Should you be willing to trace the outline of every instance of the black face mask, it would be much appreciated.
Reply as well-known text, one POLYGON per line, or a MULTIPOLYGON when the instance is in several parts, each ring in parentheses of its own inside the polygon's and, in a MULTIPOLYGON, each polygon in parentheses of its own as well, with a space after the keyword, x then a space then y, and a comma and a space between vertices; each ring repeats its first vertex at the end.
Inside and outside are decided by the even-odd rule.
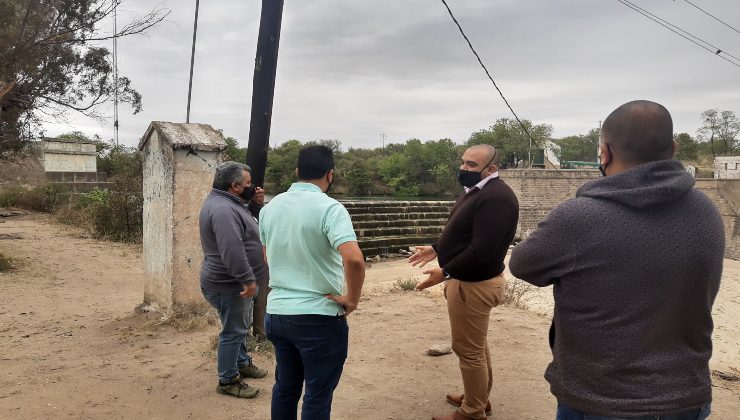
POLYGON ((254 196, 256 191, 256 187, 253 185, 251 185, 247 187, 243 187, 243 191, 239 194, 242 199, 246 202, 250 201, 254 196))
POLYGON ((459 170, 458 177, 459 184, 465 187, 470 188, 474 186, 479 183, 482 179, 482 173, 485 169, 489 167, 495 158, 498 151, 497 149, 493 157, 483 168, 480 172, 476 172, 464 170, 459 170))

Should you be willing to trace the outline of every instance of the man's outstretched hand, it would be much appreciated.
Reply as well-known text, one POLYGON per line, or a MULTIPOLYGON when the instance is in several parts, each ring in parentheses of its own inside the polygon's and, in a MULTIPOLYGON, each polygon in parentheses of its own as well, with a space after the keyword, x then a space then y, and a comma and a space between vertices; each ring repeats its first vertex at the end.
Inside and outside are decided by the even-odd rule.
POLYGON ((409 263, 413 266, 417 266, 422 267, 429 262, 434 260, 437 256, 436 252, 432 246, 416 246, 416 252, 408 258, 409 263))

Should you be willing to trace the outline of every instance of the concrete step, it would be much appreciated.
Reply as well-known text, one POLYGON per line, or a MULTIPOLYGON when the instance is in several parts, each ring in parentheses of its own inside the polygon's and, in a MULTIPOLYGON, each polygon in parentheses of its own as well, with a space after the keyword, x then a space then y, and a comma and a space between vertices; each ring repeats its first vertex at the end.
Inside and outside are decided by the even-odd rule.
POLYGON ((439 238, 439 234, 418 235, 395 237, 388 237, 368 239, 359 241, 359 245, 365 257, 390 253, 397 253, 399 249, 407 249, 411 246, 424 245, 430 245, 439 238))
POLYGON ((371 238, 369 239, 377 238, 403 236, 430 235, 434 234, 439 235, 442 231, 444 227, 442 224, 437 226, 418 226, 396 227, 375 228, 361 229, 355 229, 358 239, 365 238, 371 238))
POLYGON ((353 221, 354 228, 356 229, 380 228, 387 227, 399 227, 422 226, 443 226, 447 223, 447 218, 435 218, 431 219, 402 219, 396 220, 392 219, 388 220, 373 220, 353 221))
POLYGON ((360 214, 351 214, 352 222, 371 221, 403 220, 415 220, 420 219, 424 220, 433 219, 447 219, 449 216, 449 209, 443 211, 421 212, 406 212, 384 213, 376 213, 368 212, 360 214))
POLYGON ((406 205, 402 203, 396 203, 377 205, 368 204, 355 206, 345 206, 350 214, 351 215, 376 214, 401 213, 418 213, 441 212, 449 213, 452 206, 451 202, 447 203, 427 204, 427 202, 421 202, 421 204, 410 205, 406 205))

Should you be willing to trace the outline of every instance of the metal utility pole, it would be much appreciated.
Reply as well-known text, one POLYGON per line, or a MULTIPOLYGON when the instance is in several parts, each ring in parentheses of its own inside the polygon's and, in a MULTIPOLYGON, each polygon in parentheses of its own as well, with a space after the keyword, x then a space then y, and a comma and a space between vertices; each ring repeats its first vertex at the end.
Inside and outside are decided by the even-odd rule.
POLYGON ((269 146, 270 131, 276 74, 281 24, 284 0, 262 0, 262 7, 253 81, 251 119, 246 163, 252 168, 252 183, 261 188, 264 184, 264 176, 269 146))
POLYGON ((194 21, 193 37, 191 53, 190 73, 189 78, 189 82, 187 104, 186 123, 190 123, 190 112, 191 98, 192 86, 194 63, 194 59, 196 47, 197 28, 198 20, 199 4, 199 0, 196 0, 195 14, 194 21))
MULTIPOLYGON (((278 54, 282 15, 284 0, 262 0, 262 6, 253 80, 252 103, 249 138, 246 162, 252 169, 252 184, 260 187, 264 186, 264 178, 268 153, 278 54)), ((254 305, 253 330, 255 335, 265 338, 264 323, 267 296, 269 289, 268 284, 258 284, 259 288, 254 305)))
POLYGON ((384 152, 384 146, 386 137, 387 137, 385 133, 381 133, 382 144, 382 148, 384 152))

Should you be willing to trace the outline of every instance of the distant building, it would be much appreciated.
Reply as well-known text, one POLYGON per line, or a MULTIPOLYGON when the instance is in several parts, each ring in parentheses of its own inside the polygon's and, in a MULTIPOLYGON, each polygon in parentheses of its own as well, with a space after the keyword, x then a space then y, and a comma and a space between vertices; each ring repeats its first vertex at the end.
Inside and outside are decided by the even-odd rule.
POLYGON ((692 165, 686 165, 685 168, 688 173, 692 175, 692 177, 696 178, 697 168, 696 166, 692 165))
POLYGON ((545 142, 545 148, 532 149, 532 167, 546 169, 556 169, 560 168, 560 162, 555 152, 558 147, 555 143, 548 139, 545 142))
POLYGON ((714 178, 719 179, 740 179, 740 156, 720 156, 715 158, 714 165, 714 178))
POLYGON ((80 173, 89 172, 93 173, 97 172, 96 159, 97 155, 95 142, 51 138, 43 138, 41 142, 42 144, 42 161, 45 172, 71 172, 80 173))

